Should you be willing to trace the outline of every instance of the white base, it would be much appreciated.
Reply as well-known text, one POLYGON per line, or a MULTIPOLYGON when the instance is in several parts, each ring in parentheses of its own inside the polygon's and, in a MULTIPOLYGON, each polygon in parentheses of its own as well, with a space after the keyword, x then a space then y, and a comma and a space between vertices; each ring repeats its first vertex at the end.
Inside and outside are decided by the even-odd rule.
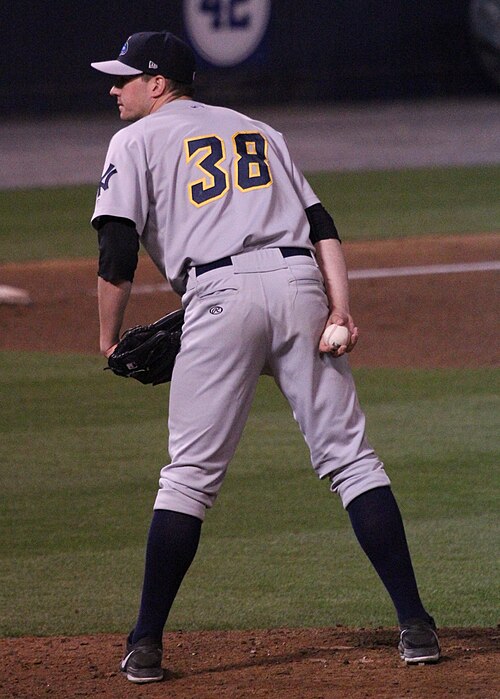
POLYGON ((5 285, 0 285, 0 304, 25 305, 29 305, 33 303, 27 291, 17 288, 5 285))

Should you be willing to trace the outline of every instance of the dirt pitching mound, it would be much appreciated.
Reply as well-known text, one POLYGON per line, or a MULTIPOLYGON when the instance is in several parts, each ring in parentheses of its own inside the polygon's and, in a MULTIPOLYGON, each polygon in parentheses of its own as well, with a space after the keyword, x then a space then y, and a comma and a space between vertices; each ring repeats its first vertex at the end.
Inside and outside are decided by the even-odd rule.
POLYGON ((250 631, 169 633, 164 638, 165 681, 140 687, 127 681, 118 670, 123 650, 124 637, 112 635, 18 639, 4 639, 0 646, 0 697, 20 699, 95 697, 110 699, 137 697, 180 699, 245 699, 252 697, 281 699, 499 699, 500 667, 498 663, 498 633, 492 629, 443 629, 440 633, 444 656, 437 665, 407 666, 398 658, 396 629, 351 629, 335 627, 322 629, 287 629, 250 631))

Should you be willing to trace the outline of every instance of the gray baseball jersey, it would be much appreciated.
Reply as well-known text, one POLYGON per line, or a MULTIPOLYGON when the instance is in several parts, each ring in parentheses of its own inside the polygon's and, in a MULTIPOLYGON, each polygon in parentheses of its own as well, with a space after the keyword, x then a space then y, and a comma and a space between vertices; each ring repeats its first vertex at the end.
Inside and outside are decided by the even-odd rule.
POLYGON ((118 132, 111 140, 99 189, 93 218, 106 215, 128 218, 135 223, 144 246, 160 270, 170 281, 174 289, 180 293, 184 290, 186 269, 191 266, 242 253, 246 250, 279 245, 312 248, 305 209, 319 201, 301 173, 294 165, 282 135, 268 125, 226 108, 211 106, 190 100, 176 100, 118 132), (275 179, 280 187, 272 187, 275 179))

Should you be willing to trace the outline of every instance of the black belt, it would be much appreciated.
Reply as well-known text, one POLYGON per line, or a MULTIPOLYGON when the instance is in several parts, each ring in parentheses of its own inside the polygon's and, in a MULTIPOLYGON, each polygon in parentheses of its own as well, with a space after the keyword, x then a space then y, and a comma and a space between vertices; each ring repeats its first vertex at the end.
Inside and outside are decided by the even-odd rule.
MULTIPOLYGON (((228 256, 206 264, 198 265, 195 268, 196 272, 196 276, 198 276, 214 269, 232 265, 232 258, 228 256)), ((311 251, 305 248, 293 247, 280 247, 279 250, 284 258, 302 255, 312 257, 311 251)))

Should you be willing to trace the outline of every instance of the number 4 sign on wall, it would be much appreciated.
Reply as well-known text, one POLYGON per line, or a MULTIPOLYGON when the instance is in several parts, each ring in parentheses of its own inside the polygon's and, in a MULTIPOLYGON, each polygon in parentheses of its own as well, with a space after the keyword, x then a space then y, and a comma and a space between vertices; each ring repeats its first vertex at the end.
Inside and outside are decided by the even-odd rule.
POLYGON ((217 66, 234 66, 249 58, 257 49, 265 34, 270 18, 271 0, 184 0, 184 14, 185 26, 193 45, 202 58, 217 66))

